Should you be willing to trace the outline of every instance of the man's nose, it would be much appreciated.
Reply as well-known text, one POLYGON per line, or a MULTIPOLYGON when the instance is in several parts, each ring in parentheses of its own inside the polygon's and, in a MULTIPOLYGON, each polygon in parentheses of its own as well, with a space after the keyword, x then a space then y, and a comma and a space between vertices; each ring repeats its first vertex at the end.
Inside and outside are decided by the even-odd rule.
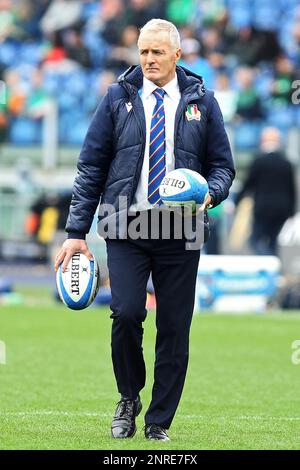
POLYGON ((150 64, 154 62, 154 57, 152 53, 150 51, 147 56, 147 63, 150 64))

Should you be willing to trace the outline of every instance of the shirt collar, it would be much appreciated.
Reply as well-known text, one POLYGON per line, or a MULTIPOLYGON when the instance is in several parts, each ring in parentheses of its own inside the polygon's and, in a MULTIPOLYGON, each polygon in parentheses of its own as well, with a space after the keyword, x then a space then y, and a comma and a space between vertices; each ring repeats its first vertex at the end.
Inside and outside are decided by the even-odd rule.
MULTIPOLYGON (((179 91, 178 81, 177 76, 175 73, 175 77, 163 87, 163 88, 168 96, 173 100, 177 99, 179 91)), ((156 88, 158 88, 156 84, 149 80, 145 77, 143 77, 143 94, 146 99, 151 95, 156 88)))

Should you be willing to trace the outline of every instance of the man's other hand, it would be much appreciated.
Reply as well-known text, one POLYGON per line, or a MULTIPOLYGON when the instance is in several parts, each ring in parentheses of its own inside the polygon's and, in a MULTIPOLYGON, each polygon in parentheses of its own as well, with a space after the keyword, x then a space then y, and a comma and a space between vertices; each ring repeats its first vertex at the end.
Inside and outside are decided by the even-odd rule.
POLYGON ((209 207, 209 206, 212 202, 212 196, 209 194, 207 194, 207 195, 204 202, 199 207, 197 211, 197 213, 201 213, 202 212, 209 207))

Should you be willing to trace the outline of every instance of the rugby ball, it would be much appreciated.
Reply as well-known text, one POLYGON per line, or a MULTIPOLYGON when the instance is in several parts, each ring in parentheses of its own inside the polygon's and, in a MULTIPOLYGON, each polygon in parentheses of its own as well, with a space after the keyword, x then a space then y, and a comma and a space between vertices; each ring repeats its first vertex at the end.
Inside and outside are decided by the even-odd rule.
POLYGON ((99 289, 100 277, 98 264, 93 255, 93 260, 89 260, 84 254, 78 252, 74 254, 68 264, 65 272, 62 272, 62 263, 58 268, 56 276, 56 282, 59 296, 64 304, 71 309, 80 310, 89 306, 93 301, 99 289))
POLYGON ((196 205, 201 205, 204 203, 209 191, 208 183, 204 177, 195 171, 189 169, 181 168, 180 169, 176 169, 166 174, 161 183, 159 189, 160 197, 163 203, 168 206, 191 206, 194 213, 196 209, 196 205))

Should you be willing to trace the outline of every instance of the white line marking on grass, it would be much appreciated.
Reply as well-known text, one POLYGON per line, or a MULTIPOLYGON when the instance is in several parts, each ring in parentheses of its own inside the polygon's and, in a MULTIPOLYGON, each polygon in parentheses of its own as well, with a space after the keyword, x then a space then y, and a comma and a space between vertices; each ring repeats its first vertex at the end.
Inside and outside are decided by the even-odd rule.
POLYGON ((207 420, 224 420, 228 421, 233 420, 251 420, 255 421, 262 420, 295 421, 300 421, 300 417, 283 417, 277 416, 279 417, 269 416, 253 416, 249 415, 233 416, 212 416, 190 415, 185 415, 179 416, 178 414, 178 418, 184 419, 195 420, 200 420, 198 419, 207 420))
POLYGON ((22 417, 45 416, 57 416, 78 417, 98 417, 102 418, 107 417, 111 417, 112 414, 92 412, 73 412, 54 410, 37 410, 35 411, 10 412, 0 412, 0 416, 7 417, 22 417))
MULTIPOLYGON (((21 417, 48 416, 64 416, 72 418, 75 417, 87 417, 110 418, 112 417, 112 413, 83 412, 74 412, 55 410, 36 410, 34 411, 25 411, 15 412, 11 411, 5 412, 0 412, 0 417, 21 417)), ((178 419, 191 420, 219 420, 230 421, 235 420, 264 421, 300 421, 300 416, 291 417, 275 416, 259 416, 255 415, 227 416, 214 416, 192 415, 178 415, 178 419)))

